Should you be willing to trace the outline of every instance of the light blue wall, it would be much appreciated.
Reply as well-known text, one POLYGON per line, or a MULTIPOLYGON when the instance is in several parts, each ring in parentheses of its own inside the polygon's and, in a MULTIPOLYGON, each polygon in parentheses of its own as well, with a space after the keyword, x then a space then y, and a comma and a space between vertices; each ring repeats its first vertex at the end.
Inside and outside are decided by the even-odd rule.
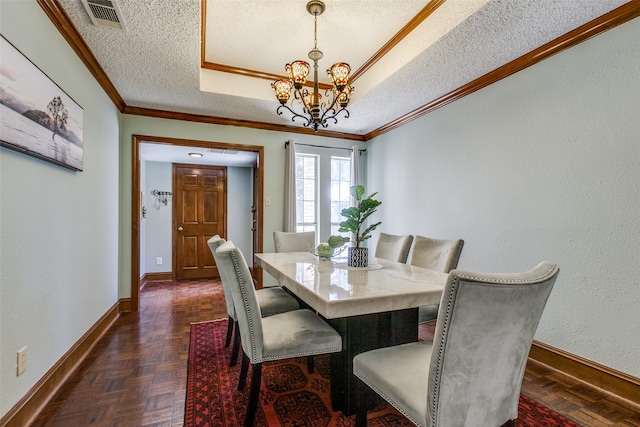
POLYGON ((252 168, 248 167, 229 167, 227 170, 227 225, 228 239, 233 241, 236 246, 245 254, 251 254, 253 249, 252 244, 252 216, 251 212, 252 200, 252 168))
MULTIPOLYGON (((167 199, 167 204, 156 202, 156 198, 151 194, 153 190, 168 192, 172 192, 172 164, 161 162, 144 162, 146 167, 146 184, 144 188, 144 195, 147 212, 147 217, 145 221, 146 236, 144 240, 140 236, 141 257, 145 253, 145 273, 157 273, 172 272, 172 254, 173 250, 172 235, 173 228, 172 215, 172 197, 167 199), (157 257, 162 258, 162 264, 157 264, 157 257)), ((145 274, 141 271, 141 277, 145 274)))
POLYGON ((640 18, 631 21, 373 140, 368 148, 368 190, 380 192, 382 229, 395 234, 409 233, 440 238, 463 238, 465 242, 458 268, 492 272, 525 271, 544 259, 558 263, 561 271, 535 338, 547 344, 640 378, 640 262, 640 18))
POLYGON ((83 108, 84 172, 77 172, 4 148, 0 149, 0 415, 4 415, 118 300, 119 148, 119 112, 35 1, 4 1, 0 2, 0 32, 83 108), (16 353, 27 345, 27 370, 20 376, 16 376, 16 353))

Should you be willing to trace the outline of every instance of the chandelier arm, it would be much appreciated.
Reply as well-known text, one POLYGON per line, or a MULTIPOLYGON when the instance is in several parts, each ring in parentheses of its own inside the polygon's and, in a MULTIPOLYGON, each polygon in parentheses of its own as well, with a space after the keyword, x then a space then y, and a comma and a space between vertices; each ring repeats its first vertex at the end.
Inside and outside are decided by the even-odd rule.
POLYGON ((280 105, 277 109, 276 111, 278 115, 282 115, 284 111, 281 111, 281 109, 285 109, 289 111, 292 115, 291 119, 293 123, 294 121, 295 123, 296 118, 300 118, 306 122, 302 124, 304 127, 308 127, 311 123, 310 119, 309 118, 304 116, 297 113, 288 106, 286 105, 280 105))
MULTIPOLYGON (((320 121, 325 122, 329 119, 333 119, 337 125, 337 119, 334 118, 345 108, 340 108, 336 111, 335 107, 337 103, 337 96, 332 96, 332 100, 331 104, 327 106, 327 104, 323 104, 323 106, 326 106, 322 115, 320 118, 320 121)), ((327 89, 325 93, 327 97, 331 89, 327 89)))
POLYGON ((337 99, 334 94, 332 89, 326 89, 325 92, 324 97, 325 101, 322 101, 320 104, 321 109, 326 112, 329 110, 334 109, 337 99), (329 104, 328 100, 332 102, 329 104))
POLYGON ((336 110, 332 108, 330 109, 325 111, 320 120, 321 120, 323 128, 324 127, 328 127, 327 121, 329 120, 333 120, 336 125, 338 122, 337 116, 342 113, 344 112, 344 118, 349 118, 350 114, 348 110, 345 108, 341 108, 337 111, 334 111, 336 110), (329 113, 330 111, 334 112, 330 114, 329 113))

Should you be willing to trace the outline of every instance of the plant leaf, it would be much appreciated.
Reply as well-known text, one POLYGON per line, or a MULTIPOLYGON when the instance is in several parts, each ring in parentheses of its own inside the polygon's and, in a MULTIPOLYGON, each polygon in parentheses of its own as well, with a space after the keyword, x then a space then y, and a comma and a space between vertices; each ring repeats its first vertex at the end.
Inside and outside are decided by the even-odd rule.
POLYGON ((375 229, 375 228, 381 224, 381 221, 377 223, 371 225, 365 229, 361 236, 367 236, 365 237, 360 239, 361 241, 366 239, 370 237, 372 237, 368 234, 375 229))
POLYGON ((350 219, 358 219, 360 215, 360 209, 359 209, 355 207, 348 207, 350 208, 346 208, 341 211, 341 215, 346 217, 350 219))
POLYGON ((341 232, 354 232, 354 233, 358 230, 359 226, 359 222, 354 219, 350 218, 345 221, 343 221, 339 224, 340 228, 338 231, 341 232))
POLYGON ((350 188, 350 194, 359 202, 364 194, 364 187, 361 185, 356 185, 351 187, 350 188))
POLYGON ((334 249, 342 246, 350 240, 349 238, 341 236, 340 236, 333 235, 329 237, 328 242, 329 246, 334 249))
POLYGON ((362 211, 366 211, 374 209, 378 207, 381 203, 379 201, 371 199, 363 199, 360 205, 360 210, 362 211))

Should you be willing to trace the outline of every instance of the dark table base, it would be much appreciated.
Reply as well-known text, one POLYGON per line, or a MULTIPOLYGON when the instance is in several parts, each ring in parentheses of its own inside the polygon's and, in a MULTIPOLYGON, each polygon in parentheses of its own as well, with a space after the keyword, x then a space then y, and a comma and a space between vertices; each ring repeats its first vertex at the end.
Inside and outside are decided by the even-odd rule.
POLYGON ((374 349, 418 341, 418 308, 409 309, 335 319, 326 320, 342 337, 343 352, 337 353, 331 353, 330 360, 331 401, 333 411, 340 411, 346 415, 354 415, 358 409, 373 409, 378 401, 378 395, 353 375, 353 359, 357 354, 374 349))

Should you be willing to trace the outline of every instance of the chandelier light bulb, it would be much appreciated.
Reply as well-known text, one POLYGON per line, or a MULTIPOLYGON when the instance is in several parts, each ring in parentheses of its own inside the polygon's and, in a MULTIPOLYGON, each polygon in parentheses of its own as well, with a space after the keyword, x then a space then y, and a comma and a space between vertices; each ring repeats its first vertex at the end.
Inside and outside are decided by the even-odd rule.
POLYGON ((344 109, 348 106, 353 89, 350 85, 346 85, 342 91, 338 91, 334 89, 334 96, 336 96, 337 103, 341 106, 340 107, 344 109))
POLYGON ((327 72, 333 83, 340 92, 341 92, 348 83, 348 79, 351 69, 349 65, 343 62, 340 62, 333 65, 327 72))
POLYGON ((299 90, 305 85, 310 69, 309 65, 306 61, 298 60, 285 65, 285 70, 288 74, 292 82, 295 89, 299 90))
MULTIPOLYGON (((303 93, 303 97, 302 97, 305 108, 310 112, 314 104, 314 100, 313 97, 314 93, 304 90, 303 93)), ((318 102, 321 102, 322 96, 321 94, 318 94, 318 102)))
POLYGON ((307 77, 309 74, 309 63, 305 61, 294 61, 284 66, 284 68, 292 82, 294 87, 299 90, 307 83, 307 77))
POLYGON ((271 84, 272 87, 278 101, 283 105, 289 100, 291 92, 292 86, 291 82, 286 79, 281 79, 271 84))

